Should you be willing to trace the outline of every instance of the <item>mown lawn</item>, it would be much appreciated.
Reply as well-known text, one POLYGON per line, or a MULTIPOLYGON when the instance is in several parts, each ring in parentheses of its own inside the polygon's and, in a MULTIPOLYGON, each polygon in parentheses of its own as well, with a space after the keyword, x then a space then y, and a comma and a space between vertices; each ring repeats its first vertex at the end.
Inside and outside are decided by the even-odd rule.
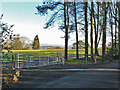
MULTIPOLYGON (((42 49, 40 50, 12 50, 11 49, 12 53, 17 53, 15 54, 20 53, 57 53, 55 52, 59 53, 63 53, 64 51, 64 49, 42 49)), ((68 54, 76 54, 76 49, 68 49, 68 54)), ((85 49, 79 49, 79 54, 85 54, 85 49)), ((100 48, 97 50, 100 52, 103 50, 100 48)), ((7 53, 9 51, 6 50, 1 51, 7 53)), ((88 49, 89 51, 89 55, 90 53, 90 49, 88 49)))
MULTIPOLYGON (((11 61, 12 59, 12 55, 17 54, 21 54, 20 58, 18 58, 23 60, 27 58, 27 54, 31 54, 29 55, 33 56, 31 57, 35 59, 37 56, 37 59, 40 55, 41 58, 47 58, 49 56, 51 58, 55 58, 56 57, 56 53, 58 53, 59 56, 62 57, 64 52, 64 49, 43 49, 39 50, 11 50, 12 53, 8 53, 10 54, 6 53, 9 52, 7 50, 3 50, 2 52, 6 52, 3 54, 3 60, 7 62, 7 61, 11 61)), ((74 49, 68 49, 68 55, 69 57, 67 58, 71 60, 76 58, 76 50, 74 49)), ((79 49, 79 55, 85 54, 85 49, 79 49)), ((102 50, 100 49, 102 48, 98 49, 100 53, 102 50)), ((84 56, 80 56, 80 58, 84 58, 84 56)), ((89 55, 90 53, 90 48, 89 50, 89 55)))

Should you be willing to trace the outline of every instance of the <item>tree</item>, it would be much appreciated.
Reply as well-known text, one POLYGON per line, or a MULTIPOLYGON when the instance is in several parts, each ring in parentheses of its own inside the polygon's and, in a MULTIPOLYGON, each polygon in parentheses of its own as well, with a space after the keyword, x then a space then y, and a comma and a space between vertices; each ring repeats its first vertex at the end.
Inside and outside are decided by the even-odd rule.
POLYGON ((68 2, 67 3, 64 1, 64 24, 65 24, 65 60, 67 60, 68 57, 68 30, 69 30, 69 11, 68 11, 68 5, 69 3, 68 2), (67 6, 67 15, 66 15, 66 6, 67 6), (68 21, 66 22, 66 21, 68 21), (67 17, 67 18, 66 18, 67 17), (67 23, 67 24, 66 24, 67 23), (67 25, 67 26, 66 26, 67 25))
MULTIPOLYGON (((113 24, 112 11, 112 2, 109 8, 109 12, 110 10, 109 14, 109 18, 110 18, 109 22, 111 30, 111 36, 112 48, 111 47, 112 51, 114 50, 113 45, 114 41, 113 43, 113 24)), ((113 51, 112 53, 112 58, 113 56, 113 51)))
MULTIPOLYGON (((100 8, 99 10, 100 6, 100 2, 97 2, 97 29, 96 29, 95 16, 93 12, 94 22, 94 26, 95 30, 94 28, 95 32, 95 54, 99 55, 98 52, 98 48, 97 50, 98 46, 99 43, 97 43, 98 41, 98 37, 99 25, 99 16, 100 8)), ((99 39, 100 41, 101 33, 100 31, 99 39)), ((94 12, 95 12, 95 11, 94 10, 94 12)))
POLYGON ((12 44, 12 37, 11 39, 13 32, 11 29, 14 25, 11 25, 10 27, 6 24, 8 23, 4 23, 2 22, 3 14, 2 14, 0 18, 0 53, 2 50, 3 46, 9 38, 9 41, 10 39, 12 44))
POLYGON ((106 53, 106 34, 107 20, 107 7, 108 9, 106 2, 103 2, 103 35, 102 40, 103 38, 102 43, 102 61, 104 61, 104 57, 106 53))
MULTIPOLYGON (((118 41, 119 53, 119 60, 120 58, 120 2, 117 2, 116 5, 115 5, 118 10, 118 14, 117 12, 118 15, 116 15, 116 14, 112 16, 118 23, 118 41)), ((116 11, 117 11, 117 10, 116 9, 116 11)))
POLYGON ((90 37, 91 43, 91 57, 93 61, 93 10, 94 6, 93 8, 93 2, 91 2, 91 35, 90 33, 91 39, 90 37))
POLYGON ((38 35, 36 35, 33 42, 33 49, 40 49, 40 47, 38 35))
POLYGON ((60 19, 57 18, 63 18, 62 20, 61 19, 58 25, 60 25, 59 28, 60 29, 64 32, 65 32, 65 60, 67 60, 67 58, 68 54, 67 56, 68 50, 68 36, 69 38, 68 32, 69 34, 68 30, 70 25, 69 24, 69 8, 70 2, 66 2, 66 0, 64 0, 64 3, 60 2, 61 1, 57 2, 43 2, 43 5, 39 6, 36 7, 38 11, 38 14, 41 15, 46 15, 48 12, 48 10, 55 11, 53 15, 51 17, 46 24, 46 26, 44 28, 46 29, 53 25, 54 25, 55 21, 60 19), (64 22, 64 24, 62 23, 61 22, 64 22), (63 12, 63 13, 60 12, 64 11, 63 12), (63 19, 65 20, 63 21, 62 21, 63 19))
POLYGON ((15 50, 22 50, 23 48, 23 43, 21 42, 19 37, 14 37, 14 39, 12 45, 12 49, 15 50))
POLYGON ((76 4, 75 0, 74 1, 74 12, 75 24, 76 37, 76 59, 80 58, 79 57, 78 50, 78 34, 77 25, 77 21, 76 8, 76 4))
POLYGON ((87 16, 87 12, 88 2, 84 2, 85 6, 84 4, 85 17, 85 59, 88 60, 88 25, 87 16))
POLYGON ((120 3, 119 1, 117 6, 118 8, 118 17, 119 15, 118 24, 119 24, 118 27, 118 36, 119 48, 119 61, 120 59, 120 3))
POLYGON ((28 50, 32 48, 32 43, 33 43, 28 37, 24 36, 22 36, 21 38, 20 36, 20 41, 21 41, 23 45, 23 49, 26 50, 28 50))
POLYGON ((8 39, 3 45, 3 48, 7 50, 26 50, 30 49, 31 45, 31 40, 28 38, 24 36, 21 37, 19 34, 15 34, 10 38, 12 38, 12 42, 11 44, 11 40, 8 39))
MULTIPOLYGON (((85 48, 85 42, 84 42, 81 40, 79 40, 78 43, 78 48, 81 49, 85 48)), ((76 49, 76 43, 73 43, 72 48, 72 49, 76 49)), ((90 46, 89 44, 88 46, 90 46)))
MULTIPOLYGON (((115 20, 115 56, 117 53, 116 51, 117 47, 117 20, 115 18, 114 22, 115 20)), ((115 15, 116 17, 118 13, 117 14, 118 10, 115 2, 114 4, 114 9, 116 9, 112 12, 114 13, 115 10, 115 15)), ((113 15, 112 14, 112 16, 113 16, 113 15)))

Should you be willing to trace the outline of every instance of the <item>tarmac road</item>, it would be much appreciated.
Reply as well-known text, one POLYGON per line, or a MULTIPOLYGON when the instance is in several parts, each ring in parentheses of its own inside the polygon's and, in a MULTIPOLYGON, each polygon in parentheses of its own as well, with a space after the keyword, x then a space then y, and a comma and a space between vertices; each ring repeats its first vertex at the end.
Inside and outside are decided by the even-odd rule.
POLYGON ((66 76, 61 78, 47 83, 42 85, 36 86, 36 88, 119 88, 118 83, 118 71, 120 71, 119 67, 118 66, 118 62, 113 62, 111 63, 96 65, 95 66, 84 69, 61 69, 61 71, 79 71, 71 75, 66 76))

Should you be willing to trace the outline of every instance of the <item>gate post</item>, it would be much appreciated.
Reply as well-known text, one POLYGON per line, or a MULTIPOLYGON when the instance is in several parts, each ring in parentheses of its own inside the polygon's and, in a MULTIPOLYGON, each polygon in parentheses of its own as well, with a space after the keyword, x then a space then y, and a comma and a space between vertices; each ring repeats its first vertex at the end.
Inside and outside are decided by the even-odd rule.
POLYGON ((29 58, 29 54, 27 54, 27 68, 31 67, 29 65, 29 60, 30 62, 29 58))
POLYGON ((16 69, 16 63, 17 55, 15 53, 15 61, 14 66, 15 64, 14 68, 16 69))
POLYGON ((40 65, 40 55, 39 57, 39 67, 40 65))
POLYGON ((19 53, 18 55, 18 70, 19 68, 19 53))
POLYGON ((56 65, 58 61, 58 53, 56 51, 56 65))
POLYGON ((14 70, 14 55, 12 55, 12 70, 14 70))
POLYGON ((48 56, 48 66, 49 64, 49 54, 48 56))
POLYGON ((31 54, 28 56, 30 57, 29 62, 29 67, 31 67, 31 54))
POLYGON ((88 57, 87 59, 88 55, 89 54, 85 54, 85 58, 86 62, 87 65, 87 61, 88 57))
POLYGON ((64 52, 63 54, 63 60, 62 61, 64 66, 64 52))
POLYGON ((94 58, 96 64, 96 53, 95 55, 95 60, 94 58))

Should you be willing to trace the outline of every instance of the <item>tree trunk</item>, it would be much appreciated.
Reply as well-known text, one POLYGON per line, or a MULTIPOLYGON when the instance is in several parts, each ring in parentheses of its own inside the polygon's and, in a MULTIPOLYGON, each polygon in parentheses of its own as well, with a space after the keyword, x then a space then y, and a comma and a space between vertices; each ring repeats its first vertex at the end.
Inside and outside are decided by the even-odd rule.
MULTIPOLYGON (((113 26, 111 21, 110 20, 111 26, 111 35, 112 47, 112 52, 113 50, 113 26)), ((113 51, 112 53, 112 58, 113 56, 113 51)))
POLYGON ((74 12, 75 16, 74 14, 75 21, 75 25, 76 37, 76 59, 80 58, 79 57, 78 50, 78 36, 77 25, 77 21, 76 8, 76 4, 74 0, 74 12))
MULTIPOLYGON (((69 16, 68 5, 68 1, 67 4, 67 20, 66 18, 67 23, 67 27, 64 28, 66 28, 65 35, 65 60, 68 60, 68 36, 69 24, 69 16)), ((65 13, 66 16, 66 8, 64 13, 65 13)), ((66 3, 66 2, 65 1, 65 3, 66 3)), ((66 5, 65 4, 65 6, 66 6, 66 5)))
POLYGON ((106 28, 107 20, 107 16, 106 3, 104 1, 103 5, 104 3, 104 10, 103 23, 104 23, 103 26, 103 35, 102 48, 102 61, 104 61, 104 59, 106 52, 106 28))
POLYGON ((2 51, 2 35, 3 35, 1 30, 0 33, 0 54, 2 51))
MULTIPOLYGON (((117 53, 116 52, 117 39, 117 22, 115 18, 115 57, 117 53)), ((115 17, 117 14, 117 7, 115 10, 115 17)))
POLYGON ((109 13, 110 23, 109 21, 110 25, 111 31, 111 36, 112 48, 111 46, 112 54, 112 59, 113 57, 113 49, 114 51, 113 46, 113 27, 112 16, 112 8, 111 8, 113 4, 111 4, 110 10, 111 12, 109 13))
POLYGON ((118 29, 118 36, 119 40, 118 38, 119 48, 119 61, 120 59, 120 2, 118 2, 118 9, 119 13, 118 11, 119 15, 118 14, 119 18, 118 23, 119 24, 118 29))
POLYGON ((88 60, 88 25, 87 16, 87 12, 88 2, 84 2, 85 4, 85 59, 88 60))
POLYGON ((94 60, 93 55, 93 2, 91 2, 91 35, 90 33, 91 39, 90 37, 91 43, 91 59, 94 60))
MULTIPOLYGON (((97 2, 97 10, 98 8, 97 13, 97 32, 95 28, 95 54, 99 56, 98 49, 97 50, 98 47, 97 42, 98 38, 98 34, 99 24, 99 2, 97 2)), ((93 14, 94 14, 94 13, 93 12, 93 14)), ((95 18, 95 17, 94 16, 94 18, 95 18)))
POLYGON ((66 4, 65 0, 64 1, 64 20, 65 32, 65 60, 67 60, 67 54, 68 50, 67 52, 68 48, 68 46, 67 48, 68 44, 68 30, 66 24, 66 19, 67 21, 66 16, 66 4))

